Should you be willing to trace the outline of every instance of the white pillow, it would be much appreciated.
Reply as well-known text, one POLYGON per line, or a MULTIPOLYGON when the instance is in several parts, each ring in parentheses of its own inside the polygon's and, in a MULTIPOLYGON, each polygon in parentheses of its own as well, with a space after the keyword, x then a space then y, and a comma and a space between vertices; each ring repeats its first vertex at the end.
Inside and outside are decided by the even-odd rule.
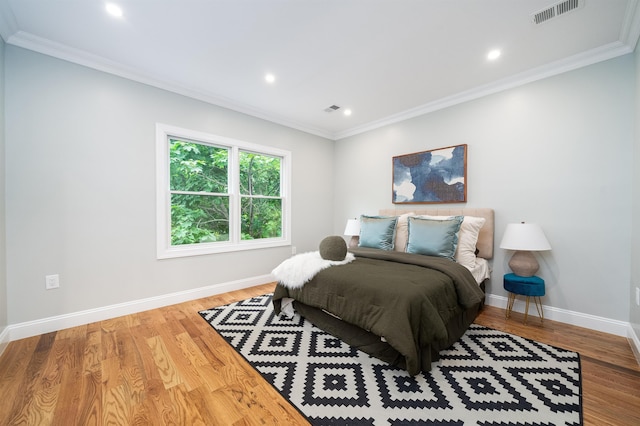
MULTIPOLYGON (((474 268, 476 263, 476 255, 475 253, 479 232, 486 220, 485 218, 469 216, 465 216, 458 235, 458 243, 454 257, 457 262, 469 268, 474 268)), ((439 216, 421 215, 420 217, 438 220, 444 220, 449 219, 453 216, 439 216)))
POLYGON ((414 212, 410 212, 405 214, 398 216, 396 227, 394 250, 397 251, 405 252, 406 250, 408 239, 408 218, 414 215, 414 212))
POLYGON ((476 263, 476 252, 478 237, 480 230, 487 219, 481 217, 465 216, 464 220, 462 224, 458 238, 458 245, 455 257, 456 261, 461 264, 470 268, 474 267, 476 263))

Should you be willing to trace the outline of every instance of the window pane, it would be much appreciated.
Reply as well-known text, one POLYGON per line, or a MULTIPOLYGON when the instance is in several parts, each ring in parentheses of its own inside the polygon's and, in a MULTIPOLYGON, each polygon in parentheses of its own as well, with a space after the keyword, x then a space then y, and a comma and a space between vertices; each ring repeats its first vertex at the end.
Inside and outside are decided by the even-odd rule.
POLYGON ((170 190, 219 193, 228 193, 227 177, 228 149, 220 148, 207 145, 170 139, 170 190))
POLYGON ((171 194, 171 245, 194 244, 229 240, 229 198, 224 196, 171 194))
POLYGON ((264 199, 243 197, 241 203, 242 214, 241 235, 242 240, 246 240, 266 238, 274 238, 282 236, 282 200, 278 199, 264 199))
POLYGON ((280 196, 280 183, 281 159, 277 157, 253 153, 244 151, 240 151, 240 194, 247 195, 280 196))

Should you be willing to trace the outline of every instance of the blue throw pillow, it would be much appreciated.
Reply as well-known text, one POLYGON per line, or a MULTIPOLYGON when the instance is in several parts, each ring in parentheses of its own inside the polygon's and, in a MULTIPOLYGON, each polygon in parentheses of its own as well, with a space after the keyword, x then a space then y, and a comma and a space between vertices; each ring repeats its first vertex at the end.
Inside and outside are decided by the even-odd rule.
POLYGON ((409 233, 407 248, 406 252, 432 256, 443 257, 454 260, 458 239, 458 233, 465 216, 455 216, 446 220, 435 220, 423 218, 410 217, 408 225, 409 233))
POLYGON ((364 247, 375 248, 385 250, 393 250, 394 246, 397 217, 377 216, 368 216, 362 215, 360 218, 360 227, 359 246, 364 247))

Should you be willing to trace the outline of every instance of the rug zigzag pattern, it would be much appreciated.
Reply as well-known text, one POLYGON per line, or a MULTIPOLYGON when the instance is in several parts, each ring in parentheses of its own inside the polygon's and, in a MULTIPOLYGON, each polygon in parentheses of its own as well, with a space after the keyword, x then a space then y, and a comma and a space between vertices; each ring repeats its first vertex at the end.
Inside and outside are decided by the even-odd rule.
POLYGON ((268 381, 315 425, 478 425, 487 426, 510 425, 581 425, 582 421, 580 362, 578 354, 473 324, 458 343, 441 354, 441 360, 432 365, 432 371, 412 377, 404 371, 361 352, 316 327, 296 314, 291 318, 275 315, 271 305, 271 293, 240 302, 199 312, 201 316, 261 373, 268 381))

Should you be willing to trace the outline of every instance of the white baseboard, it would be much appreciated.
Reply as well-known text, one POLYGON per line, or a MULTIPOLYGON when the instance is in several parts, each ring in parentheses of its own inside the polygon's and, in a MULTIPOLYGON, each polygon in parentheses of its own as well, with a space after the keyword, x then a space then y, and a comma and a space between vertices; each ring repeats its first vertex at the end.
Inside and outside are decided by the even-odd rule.
MULTIPOLYGON (((273 276, 265 275, 236 281, 224 283, 143 299, 52 317, 7 326, 0 334, 0 356, 10 341, 20 339, 104 320, 197 299, 263 284, 273 281, 273 276)), ((629 338, 637 358, 640 356, 640 342, 629 323, 561 309, 547 306, 543 306, 545 318, 561 322, 629 338)), ((493 295, 487 295, 486 304, 505 309, 507 304, 507 297, 493 295)), ((524 312, 525 302, 517 299, 513 308, 516 312, 524 312)), ((530 306, 530 315, 537 316, 535 307, 530 306)))
POLYGON ((627 337, 633 353, 638 363, 639 365, 640 363, 640 340, 635 332, 634 328, 630 325, 629 324, 627 337))
POLYGON ((4 328, 0 334, 0 356, 1 356, 8 345, 10 341, 10 331, 8 326, 4 328))
MULTIPOLYGON (((10 341, 20 339, 73 327, 153 309, 241 289, 272 282, 273 278, 270 274, 236 281, 224 283, 143 299, 57 316, 21 323, 9 325, 0 336, 0 345, 3 343, 3 336, 7 334, 10 341)), ((0 350, 4 349, 0 346, 0 350)))
MULTIPOLYGON (((562 309, 543 305, 544 318, 547 319, 603 332, 620 336, 626 337, 630 326, 628 322, 620 321, 562 309)), ((507 297, 499 296, 489 294, 486 298, 486 304, 504 309, 507 307, 507 297)), ((513 308, 514 311, 524 313, 526 305, 523 300, 516 299, 513 308)), ((534 304, 530 302, 529 315, 536 318, 538 314, 534 304)))

